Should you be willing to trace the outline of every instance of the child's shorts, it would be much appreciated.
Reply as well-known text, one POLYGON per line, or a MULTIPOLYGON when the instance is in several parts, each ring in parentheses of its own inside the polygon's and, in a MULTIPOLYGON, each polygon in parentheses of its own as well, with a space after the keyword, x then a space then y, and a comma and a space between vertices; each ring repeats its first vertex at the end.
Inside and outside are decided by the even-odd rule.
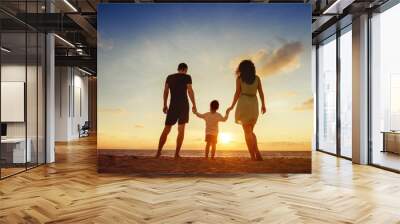
POLYGON ((207 134, 205 138, 205 142, 213 144, 216 144, 217 143, 218 135, 213 135, 207 134))

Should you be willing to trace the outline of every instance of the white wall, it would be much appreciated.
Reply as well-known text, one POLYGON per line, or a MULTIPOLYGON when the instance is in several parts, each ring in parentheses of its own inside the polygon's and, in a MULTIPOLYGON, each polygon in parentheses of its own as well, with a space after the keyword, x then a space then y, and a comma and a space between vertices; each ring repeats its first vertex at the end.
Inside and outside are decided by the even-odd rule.
MULTIPOLYGON (((36 67, 31 66, 25 67, 25 63, 24 65, 12 64, 8 65, 1 65, 1 82, 10 82, 14 81, 23 82, 27 83, 25 79, 26 73, 27 68, 28 82, 29 80, 29 86, 36 86, 36 80, 30 77, 30 75, 36 75, 36 67)), ((8 137, 25 137, 25 122, 7 122, 7 133, 8 137)), ((28 99, 27 100, 28 106, 36 108, 36 88, 27 88, 27 95, 28 99), (34 102, 34 105, 28 105, 32 102, 34 102)), ((28 113, 27 116, 28 122, 34 122, 35 124, 28 124, 28 138, 30 132, 29 128, 31 127, 36 130, 36 113, 28 113)), ((3 111, 7 108, 2 108, 3 111)))
POLYGON ((77 129, 78 124, 83 125, 87 120, 88 122, 88 77, 86 76, 81 76, 79 72, 79 76, 75 74, 74 77, 74 84, 73 82, 74 88, 74 108, 72 108, 72 114, 71 127, 73 127, 71 131, 73 138, 75 138, 79 137, 78 127, 77 129))
MULTIPOLYGON (((21 65, 16 64, 12 65, 2 65, 1 68, 1 81, 18 81, 25 82, 25 73, 26 75, 25 69, 26 69, 25 65, 21 65)), ((7 123, 7 137, 25 137, 25 123, 23 122, 14 122, 10 123, 7 123)), ((28 70, 32 68, 28 67, 28 70)), ((7 108, 1 108, 3 110, 7 108)))
POLYGON ((69 72, 69 68, 65 67, 56 67, 55 70, 55 141, 67 141, 69 138, 68 134, 70 129, 68 121, 69 113, 69 86, 71 82, 69 72))
POLYGON ((69 67, 56 67, 55 96, 55 137, 55 141, 70 141, 79 138, 78 125, 83 125, 88 119, 88 77, 75 68, 69 67))

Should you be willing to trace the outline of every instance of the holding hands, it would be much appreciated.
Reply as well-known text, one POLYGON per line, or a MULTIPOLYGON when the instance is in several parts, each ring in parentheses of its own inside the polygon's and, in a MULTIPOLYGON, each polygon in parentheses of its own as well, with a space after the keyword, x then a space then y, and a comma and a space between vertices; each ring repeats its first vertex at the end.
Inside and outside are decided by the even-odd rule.
POLYGON ((232 107, 228 107, 226 111, 226 115, 228 115, 233 108, 232 107))

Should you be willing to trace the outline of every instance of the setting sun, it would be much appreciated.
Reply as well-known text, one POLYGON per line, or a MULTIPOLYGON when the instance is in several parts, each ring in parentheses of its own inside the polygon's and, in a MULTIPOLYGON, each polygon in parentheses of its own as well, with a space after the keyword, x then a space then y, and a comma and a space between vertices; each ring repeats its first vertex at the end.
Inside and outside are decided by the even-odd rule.
POLYGON ((219 136, 220 141, 224 144, 226 144, 230 143, 232 139, 232 135, 229 133, 221 133, 219 136))

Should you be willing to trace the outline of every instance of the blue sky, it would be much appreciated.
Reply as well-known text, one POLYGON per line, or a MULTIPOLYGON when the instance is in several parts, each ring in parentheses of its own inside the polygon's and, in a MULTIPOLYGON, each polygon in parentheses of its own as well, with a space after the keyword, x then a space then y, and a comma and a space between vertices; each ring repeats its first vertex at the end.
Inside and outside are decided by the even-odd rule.
MULTIPOLYGON (((189 72, 192 76, 199 112, 207 112, 210 100, 219 99, 222 113, 231 101, 234 89, 235 77, 233 73, 240 60, 251 58, 256 64, 258 74, 262 80, 267 97, 268 114, 259 118, 256 130, 260 134, 261 149, 270 150, 287 145, 295 147, 304 147, 311 139, 312 124, 311 65, 311 10, 308 5, 298 4, 252 4, 101 4, 98 10, 99 47, 98 51, 99 119, 99 144, 106 148, 155 148, 165 118, 161 111, 162 105, 162 91, 166 75, 176 72, 177 63, 186 62, 189 66, 189 72)), ((203 148, 204 122, 191 115, 184 147, 195 149, 203 148)), ((223 145, 224 149, 243 149, 244 144, 241 127, 233 122, 233 112, 230 119, 221 126, 221 132, 230 132, 234 140, 231 144, 223 145)), ((167 147, 173 148, 174 142, 172 135, 167 147)))

